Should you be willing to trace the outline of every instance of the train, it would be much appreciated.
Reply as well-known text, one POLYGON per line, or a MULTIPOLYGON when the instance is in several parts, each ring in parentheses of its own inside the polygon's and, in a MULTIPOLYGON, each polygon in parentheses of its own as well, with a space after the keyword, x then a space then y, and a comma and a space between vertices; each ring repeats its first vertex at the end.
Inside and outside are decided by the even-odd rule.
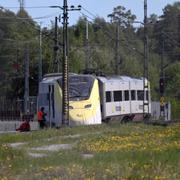
MULTIPOLYGON (((127 76, 98 76, 91 74, 81 74, 69 73, 68 87, 69 91, 69 125, 81 125, 100 124, 103 122, 107 122, 116 119, 122 122, 128 120, 132 120, 137 117, 139 118, 145 115, 149 117, 151 113, 151 102, 150 83, 146 78, 144 82, 148 84, 148 89, 144 92, 143 86, 144 78, 134 78, 127 76), (149 106, 142 107, 145 102, 149 106)), ((46 119, 48 124, 52 125, 56 127, 62 127, 62 73, 56 73, 54 74, 48 74, 44 76, 42 80, 39 84, 38 99, 38 109, 44 107, 47 114, 46 119)))

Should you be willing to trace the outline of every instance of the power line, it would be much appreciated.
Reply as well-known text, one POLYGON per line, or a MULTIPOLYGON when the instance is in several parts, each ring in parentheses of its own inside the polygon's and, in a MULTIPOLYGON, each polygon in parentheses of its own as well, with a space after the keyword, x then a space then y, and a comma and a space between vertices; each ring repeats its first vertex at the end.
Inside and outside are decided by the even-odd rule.
POLYGON ((176 45, 178 47, 180 47, 180 43, 177 43, 179 42, 174 39, 173 38, 173 37, 169 35, 165 32, 162 32, 162 34, 168 38, 170 40, 172 41, 170 41, 171 45, 176 45), (172 43, 173 43, 174 44, 172 44, 172 43))
MULTIPOLYGON (((129 42, 127 42, 128 44, 126 44, 124 40, 117 40, 122 43, 123 42, 125 46, 126 46, 129 51, 134 52, 132 51, 136 52, 142 56, 144 56, 142 52, 141 52, 136 49, 131 48, 129 47, 129 42)), ((103 33, 109 38, 113 41, 117 41, 114 37, 113 39, 111 32, 107 31, 108 30, 103 30, 103 33)), ((87 15, 81 12, 80 13, 87 18, 91 19, 93 21, 95 20, 93 19, 87 15)), ((97 24, 99 28, 100 26, 101 30, 103 27, 100 25, 96 23, 94 23, 96 26, 97 24)), ((91 24, 93 24, 93 23, 93 22, 89 21, 87 21, 91 24)))
POLYGON ((60 13, 58 12, 51 14, 39 17, 28 18, 14 17, 2 17, 4 16, 0 17, 0 19, 9 19, 22 20, 29 20, 42 19, 47 19, 51 17, 53 17, 58 14, 60 13))
POLYGON ((15 42, 22 43, 26 43, 35 42, 36 40, 36 38, 29 40, 22 40, 8 39, 1 39, 0 37, 0 40, 5 41, 15 42))
MULTIPOLYGON (((107 37, 113 41, 116 41, 116 43, 119 42, 123 43, 126 48, 131 52, 133 52, 137 53, 143 57, 144 57, 144 54, 135 48, 133 48, 129 47, 129 43, 130 44, 126 36, 126 41, 128 42, 126 42, 123 40, 117 39, 112 37, 112 33, 106 30, 103 30, 103 32, 107 37)), ((94 21, 94 19, 85 14, 81 12, 80 12, 83 16, 87 18, 92 20, 93 21, 94 21)), ((102 25, 95 23, 93 24, 97 25, 99 28, 103 29, 104 27, 102 25)), ((89 13, 90 14, 96 18, 98 18, 93 15, 93 14, 88 11, 89 13)), ((87 20, 90 24, 92 24, 94 23, 92 22, 87 20)))
MULTIPOLYGON (((82 15, 92 20, 93 21, 95 21, 95 18, 97 18, 99 17, 95 15, 89 11, 82 7, 82 9, 92 16, 94 17, 94 19, 92 18, 87 15, 83 14, 85 13, 80 12, 82 15)), ((116 41, 116 40, 117 39, 112 37, 112 33, 106 30, 104 32, 111 40, 116 41)), ((95 23, 93 24, 98 25, 98 27, 102 28, 100 29, 104 28, 102 25, 95 23)), ((92 24, 92 22, 88 21, 89 22, 92 24)))
MULTIPOLYGON (((30 7, 25 7, 25 9, 40 9, 43 8, 41 9, 46 8, 50 8, 50 6, 28 6, 30 7)), ((3 9, 18 9, 20 8, 15 6, 13 7, 3 7, 1 6, 0 8, 3 9)))
MULTIPOLYGON (((83 15, 85 17, 93 21, 96 20, 92 18, 85 14, 80 11, 78 12, 83 15)), ((88 21, 88 22, 92 23, 89 21, 88 21)))
MULTIPOLYGON (((117 40, 122 43, 123 43, 130 52, 135 52, 137 53, 143 57, 144 57, 144 56, 143 52, 141 52, 135 48, 131 47, 133 48, 129 47, 129 44, 131 44, 128 40, 126 36, 126 41, 128 42, 126 42, 123 40, 117 40)), ((116 38, 113 38, 111 32, 107 31, 108 30, 103 30, 103 33, 109 38, 113 41, 117 41, 116 38)), ((96 18, 98 17, 94 15, 94 14, 82 7, 82 9, 95 18, 96 18)), ((87 18, 92 20, 92 21, 96 20, 92 18, 85 14, 81 12, 80 13, 87 18)), ((101 28, 101 29, 105 27, 102 27, 102 25, 95 23, 94 24, 99 25, 97 26, 101 28)), ((92 24, 93 24, 91 21, 87 21, 92 24)))
POLYGON ((0 55, 0 58, 10 58, 15 57, 15 55, 0 55))
MULTIPOLYGON (((122 43, 124 43, 124 44, 129 51, 131 52, 135 52, 141 55, 142 56, 144 56, 143 52, 141 52, 135 48, 131 48, 130 49, 129 44, 132 44, 127 40, 127 36, 126 38, 127 42, 126 44, 124 40, 118 40, 122 43)), ((113 41, 117 41, 114 37, 113 39, 111 32, 110 32, 106 30, 107 31, 102 31, 113 41)), ((99 17, 94 15, 94 14, 82 7, 82 9, 95 18, 97 18, 99 17)), ((92 18, 85 14, 81 12, 80 13, 87 18, 91 19, 92 21, 96 20, 92 18)), ((100 25, 96 23, 93 23, 99 26, 98 27, 102 28, 100 29, 104 28, 100 25)), ((88 21, 89 22, 92 24, 92 22, 88 21)))
MULTIPOLYGON (((103 30, 103 33, 108 36, 111 40, 115 41, 115 38, 113 38, 111 32, 107 31, 108 30, 103 30)), ((101 29, 105 28, 101 25, 96 23, 90 22, 92 21, 86 20, 91 24, 95 24, 96 25, 101 29)), ((90 20, 95 21, 95 19, 93 19, 90 17, 81 12, 80 13, 87 18, 92 19, 90 20)))
POLYGON ((96 18, 98 17, 83 7, 81 7, 82 9, 95 18, 96 18))

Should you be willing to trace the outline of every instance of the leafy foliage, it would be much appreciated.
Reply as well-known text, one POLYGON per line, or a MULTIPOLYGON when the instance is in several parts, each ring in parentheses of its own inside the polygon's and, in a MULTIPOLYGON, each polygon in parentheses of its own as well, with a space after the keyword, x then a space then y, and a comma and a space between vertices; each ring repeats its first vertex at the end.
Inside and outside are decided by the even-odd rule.
MULTIPOLYGON (((93 22, 88 22, 88 41, 86 35, 87 18, 83 16, 79 18, 78 22, 74 25, 69 27, 69 71, 78 73, 87 68, 99 70, 108 75, 115 74, 117 66, 119 75, 139 76, 143 76, 143 63, 144 59, 143 50, 144 29, 142 26, 138 28, 134 28, 133 24, 137 17, 131 13, 131 11, 122 6, 114 7, 112 14, 107 15, 111 18, 111 22, 106 22, 103 18, 99 17, 95 18, 93 22), (119 32, 117 35, 117 26, 119 26, 119 32), (117 43, 119 43, 119 47, 117 50, 117 43)), ((0 91, 1 95, 17 98, 23 98, 24 88, 24 62, 25 56, 24 51, 28 43, 30 62, 30 95, 37 95, 38 79, 39 44, 39 25, 33 21, 26 11, 20 11, 16 14, 6 9, 0 9, 0 65, 0 91)), ((171 5, 169 3, 163 10, 163 14, 159 17, 153 14, 148 17, 149 60, 149 77, 151 84, 153 99, 159 99, 159 87, 160 65, 163 52, 164 70, 167 77, 166 86, 166 94, 169 99, 180 99, 179 91, 178 87, 180 78, 179 74, 180 46, 180 3, 177 2, 171 5)), ((54 25, 50 28, 42 28, 43 74, 53 72, 53 64, 54 54, 53 50, 54 44, 54 25)), ((61 66, 62 62, 62 28, 58 28, 60 49, 58 55, 61 66)))

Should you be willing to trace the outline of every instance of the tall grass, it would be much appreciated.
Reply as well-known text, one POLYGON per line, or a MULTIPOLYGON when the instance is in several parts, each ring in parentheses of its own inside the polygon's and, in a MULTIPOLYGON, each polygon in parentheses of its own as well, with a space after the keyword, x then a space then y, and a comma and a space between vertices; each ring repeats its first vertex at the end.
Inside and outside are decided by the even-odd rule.
POLYGON ((115 124, 106 124, 95 126, 85 126, 69 128, 53 129, 39 131, 27 133, 6 134, 0 136, 0 179, 6 178, 9 179, 180 179, 180 125, 174 125, 166 127, 154 126, 139 124, 128 124, 122 125, 117 123, 115 124), (71 144, 73 149, 54 151, 55 152, 48 151, 32 150, 32 148, 53 144, 71 144), (36 158, 29 156, 28 152, 35 153, 43 153, 47 156, 36 158), (9 145, 15 142, 26 142, 26 144, 14 148, 9 145))

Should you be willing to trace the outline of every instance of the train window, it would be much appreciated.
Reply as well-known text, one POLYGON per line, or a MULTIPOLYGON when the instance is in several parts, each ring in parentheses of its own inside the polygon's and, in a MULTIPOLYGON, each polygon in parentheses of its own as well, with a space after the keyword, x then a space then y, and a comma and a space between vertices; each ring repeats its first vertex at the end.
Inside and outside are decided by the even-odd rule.
POLYGON ((125 99, 123 100, 128 101, 129 99, 129 92, 130 91, 126 90, 124 92, 124 97, 125 99))
POLYGON ((143 101, 144 97, 144 93, 143 90, 138 90, 137 93, 137 99, 143 101))
POLYGON ((38 102, 39 106, 48 106, 49 104, 49 94, 43 93, 41 94, 39 94, 38 97, 38 102))
POLYGON ((122 91, 115 91, 113 92, 114 94, 114 100, 115 102, 120 101, 122 101, 122 91))
POLYGON ((106 93, 106 102, 111 102, 111 93, 112 92, 108 91, 106 93))
POLYGON ((148 102, 149 98, 149 91, 146 91, 146 99, 148 102))
POLYGON ((133 100, 131 101, 136 100, 135 91, 136 90, 131 90, 131 100, 133 100))

